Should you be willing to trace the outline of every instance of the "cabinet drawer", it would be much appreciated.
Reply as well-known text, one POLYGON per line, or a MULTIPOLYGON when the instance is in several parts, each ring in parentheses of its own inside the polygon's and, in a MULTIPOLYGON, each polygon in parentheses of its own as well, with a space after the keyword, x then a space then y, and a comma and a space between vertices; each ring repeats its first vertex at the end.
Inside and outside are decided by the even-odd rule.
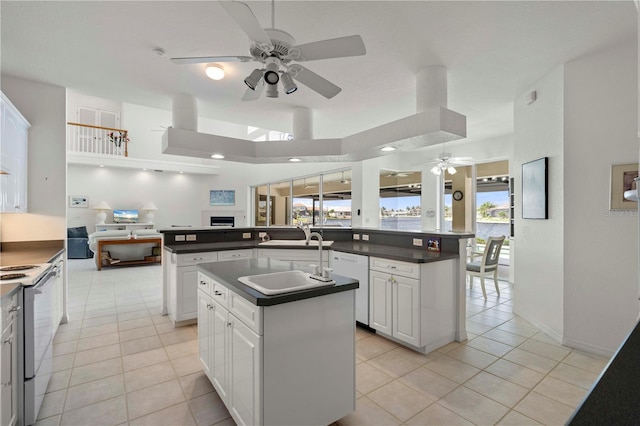
POLYGON ((211 285, 211 296, 213 300, 221 305, 226 309, 228 309, 229 289, 214 280, 209 278, 211 285))
POLYGON ((203 253, 180 254, 177 257, 177 266, 183 266, 196 265, 200 263, 214 262, 217 261, 217 252, 201 252, 203 253))
POLYGON ((411 263, 379 258, 371 257, 370 260, 370 269, 382 272, 392 273, 398 275, 418 279, 420 276, 420 264, 416 263, 411 263))
POLYGON ((0 330, 3 330, 13 319, 17 318, 18 314, 18 310, 21 309, 18 305, 18 294, 17 292, 10 298, 3 301, 2 306, 2 311, 0 321, 0 330))
POLYGON ((198 272, 198 289, 199 289, 206 293, 206 294, 211 296, 212 282, 210 278, 200 272, 198 272))
POLYGON ((242 249, 238 250, 234 250, 224 251, 218 252, 218 261, 232 260, 245 259, 249 259, 253 257, 253 249, 242 249))
POLYGON ((259 335, 263 335, 262 328, 262 308, 251 303, 236 294, 232 291, 229 291, 229 303, 228 307, 231 314, 232 314, 252 330, 259 335))

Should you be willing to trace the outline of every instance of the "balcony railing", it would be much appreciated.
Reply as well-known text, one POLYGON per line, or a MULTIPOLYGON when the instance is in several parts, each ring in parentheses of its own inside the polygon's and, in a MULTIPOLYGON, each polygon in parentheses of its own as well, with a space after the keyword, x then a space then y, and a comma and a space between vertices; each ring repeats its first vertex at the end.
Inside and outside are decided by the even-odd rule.
POLYGON ((68 122, 67 151, 74 153, 87 153, 128 157, 128 145, 129 139, 127 130, 111 128, 68 122))

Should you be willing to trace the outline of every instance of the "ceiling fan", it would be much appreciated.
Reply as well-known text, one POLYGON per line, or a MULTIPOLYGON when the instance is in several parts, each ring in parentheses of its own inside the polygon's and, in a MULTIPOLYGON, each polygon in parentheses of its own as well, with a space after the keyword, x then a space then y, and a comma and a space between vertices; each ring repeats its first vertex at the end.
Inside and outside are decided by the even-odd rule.
POLYGON ((415 172, 411 171, 400 171, 390 170, 388 174, 386 174, 387 177, 398 178, 407 177, 415 172))
POLYGON ((419 163, 422 164, 436 163, 430 170, 434 175, 440 175, 446 172, 452 175, 458 171, 455 168, 456 164, 458 166, 471 165, 474 157, 452 157, 452 154, 448 152, 445 152, 445 145, 443 141, 443 151, 435 158, 425 163, 419 163))
POLYGON ((258 99, 266 85, 267 91, 266 97, 278 98, 278 85, 280 81, 286 94, 294 93, 297 89, 296 81, 303 84, 328 99, 332 98, 343 89, 296 62, 366 55, 366 49, 361 36, 355 35, 297 45, 295 39, 286 32, 275 28, 275 0, 272 0, 272 28, 263 29, 247 4, 236 1, 218 1, 230 16, 247 35, 252 42, 249 50, 250 56, 219 56, 171 58, 172 62, 178 64, 210 63, 217 62, 257 62, 262 64, 243 80, 248 88, 242 99, 246 101, 258 99))

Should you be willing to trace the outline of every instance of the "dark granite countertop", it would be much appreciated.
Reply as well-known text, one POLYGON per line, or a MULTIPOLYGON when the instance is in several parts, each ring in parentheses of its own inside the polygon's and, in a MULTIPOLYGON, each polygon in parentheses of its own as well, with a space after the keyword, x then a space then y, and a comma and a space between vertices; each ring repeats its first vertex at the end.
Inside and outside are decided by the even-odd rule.
POLYGON ((266 258, 247 259, 199 264, 199 269, 205 274, 257 306, 269 306, 301 300, 355 289, 359 287, 359 281, 331 273, 330 277, 336 281, 335 285, 270 296, 265 295, 243 284, 237 280, 238 277, 293 270, 301 270, 305 272, 314 272, 306 265, 266 258))
MULTIPOLYGON (((458 253, 438 252, 431 252, 424 249, 415 249, 376 244, 358 242, 342 241, 336 241, 330 246, 323 247, 323 250, 333 250, 348 253, 379 257, 394 260, 416 263, 425 263, 459 258, 458 253)), ((239 241, 235 242, 224 242, 192 244, 170 245, 164 247, 173 253, 180 254, 214 251, 220 251, 252 248, 285 249, 319 250, 317 246, 283 245, 276 245, 262 246, 256 241, 239 241)))
POLYGON ((49 263, 60 254, 64 252, 65 246, 65 240, 52 240, 48 241, 5 242, 3 242, 0 251, 0 266, 20 265, 44 263, 49 263))
POLYGON ((585 425, 633 425, 640 423, 640 406, 638 392, 638 387, 640 383, 640 323, 638 323, 606 367, 599 378, 567 424, 572 426, 585 425))

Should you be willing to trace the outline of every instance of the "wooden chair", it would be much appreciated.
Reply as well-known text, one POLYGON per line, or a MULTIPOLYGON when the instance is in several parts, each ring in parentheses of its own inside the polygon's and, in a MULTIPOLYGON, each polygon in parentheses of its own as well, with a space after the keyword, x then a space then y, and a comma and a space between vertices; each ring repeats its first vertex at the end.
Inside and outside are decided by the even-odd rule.
POLYGON ((486 275, 492 275, 497 293, 500 294, 497 275, 498 269, 498 263, 500 251, 505 239, 505 235, 500 237, 489 237, 483 253, 471 253, 470 258, 482 256, 481 260, 477 262, 469 262, 466 266, 467 275, 469 276, 470 284, 470 288, 472 288, 474 276, 480 277, 482 291, 485 299, 487 299, 487 297, 484 280, 486 275))

